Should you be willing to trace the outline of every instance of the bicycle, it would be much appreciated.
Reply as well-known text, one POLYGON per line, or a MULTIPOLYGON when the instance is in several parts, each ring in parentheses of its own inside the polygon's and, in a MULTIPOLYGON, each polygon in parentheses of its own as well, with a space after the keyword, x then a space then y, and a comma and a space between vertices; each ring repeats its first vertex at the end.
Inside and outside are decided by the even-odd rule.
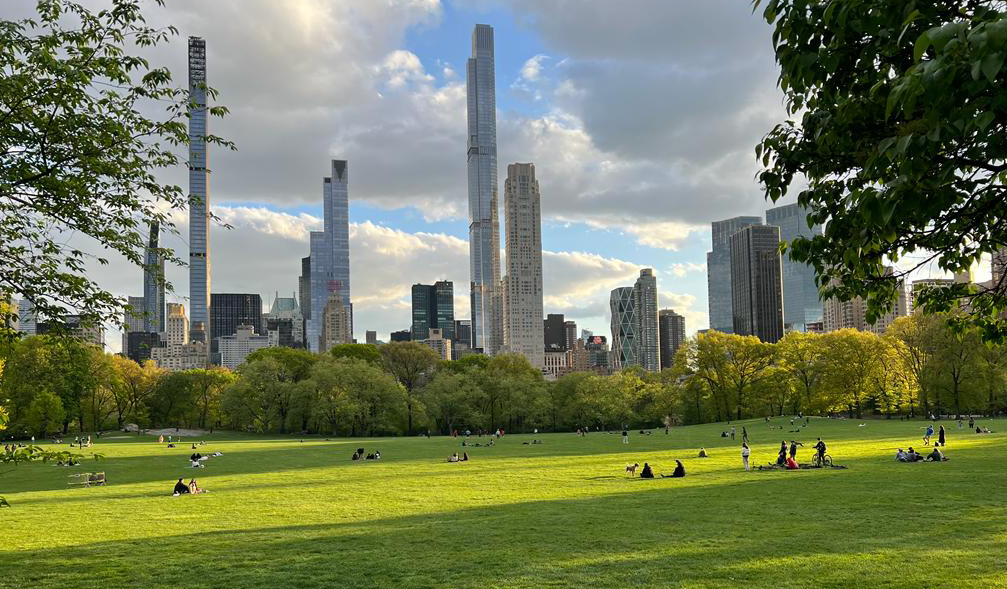
POLYGON ((830 455, 826 454, 823 457, 816 453, 812 456, 812 466, 816 468, 820 468, 824 466, 828 467, 832 467, 833 465, 832 459, 830 455))

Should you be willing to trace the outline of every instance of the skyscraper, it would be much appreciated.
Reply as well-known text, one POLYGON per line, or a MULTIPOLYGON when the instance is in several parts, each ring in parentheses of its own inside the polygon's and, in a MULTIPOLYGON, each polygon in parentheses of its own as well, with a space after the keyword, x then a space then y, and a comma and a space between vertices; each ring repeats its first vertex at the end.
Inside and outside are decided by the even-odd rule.
POLYGON ((190 200, 189 243, 190 332, 206 330, 210 323, 210 307, 209 210, 209 173, 207 167, 207 146, 205 138, 208 132, 205 40, 197 37, 190 37, 188 47, 189 87, 189 187, 190 200))
POLYGON ((322 331, 323 314, 331 298, 338 298, 346 308, 349 317, 348 328, 352 334, 352 309, 350 293, 349 229, 348 214, 348 162, 344 160, 331 160, 331 176, 323 179, 324 231, 313 231, 310 235, 310 313, 308 321, 308 344, 311 351, 318 352, 322 345, 320 339, 322 331))
POLYGON ((535 367, 540 369, 544 366, 543 295, 540 195, 539 186, 535 176, 535 165, 528 163, 509 164, 505 188, 506 255, 507 273, 504 279, 504 347, 507 352, 521 354, 535 367))
POLYGON ((662 370, 671 368, 674 363, 674 358, 677 350, 685 340, 685 325, 684 316, 677 314, 673 309, 663 309, 659 313, 660 347, 661 364, 662 370))
POLYGON ((577 339, 577 327, 576 322, 568 320, 564 322, 565 344, 566 349, 570 350, 574 349, 577 339))
POLYGON ((731 260, 734 325, 734 333, 741 335, 754 335, 764 342, 776 343, 784 335, 783 315, 782 268, 779 249, 780 231, 778 227, 765 225, 754 225, 743 228, 731 236, 731 260))
POLYGON ((566 334, 564 324, 565 322, 563 314, 548 314, 546 318, 543 322, 544 328, 544 346, 546 351, 561 351, 566 350, 566 334))
MULTIPOLYGON (((849 328, 881 334, 899 317, 910 315, 911 301, 907 294, 904 281, 900 280, 896 286, 896 295, 893 308, 889 312, 882 316, 873 324, 867 322, 866 314, 867 310, 865 301, 859 296, 846 301, 841 301, 836 298, 827 299, 823 304, 823 332, 829 332, 849 328)), ((952 284, 953 280, 935 279, 925 279, 912 282, 912 289, 914 296, 923 287, 940 287, 952 284)), ((891 276, 895 271, 892 266, 885 266, 885 276, 891 276)))
POLYGON ((129 333, 144 332, 145 316, 145 301, 144 297, 137 297, 129 296, 127 299, 127 306, 124 310, 123 320, 124 326, 122 337, 122 345, 121 352, 127 354, 129 333))
POLYGON ((622 287, 612 290, 610 298, 613 368, 617 370, 633 365, 638 365, 649 371, 655 372, 661 370, 660 353, 660 340, 656 280, 652 269, 642 269, 634 287, 622 287))
POLYGON ((301 311, 303 324, 302 328, 306 334, 307 320, 311 318, 311 309, 310 278, 311 274, 310 261, 310 255, 301 259, 301 272, 298 282, 298 296, 299 306, 301 311))
POLYGON ((250 326, 256 334, 262 334, 262 303, 260 295, 248 293, 212 293, 211 298, 211 306, 213 310, 209 335, 210 339, 211 357, 219 353, 219 338, 235 335, 241 325, 250 326))
POLYGON ((158 253, 159 241, 159 226, 158 222, 152 222, 149 227, 148 245, 145 251, 144 271, 143 324, 142 331, 149 333, 162 332, 165 328, 165 299, 164 258, 158 253))
POLYGON ((476 25, 472 37, 472 56, 467 63, 467 110, 468 132, 467 167, 468 173, 471 298, 472 346, 492 355, 496 353, 502 344, 503 332, 502 296, 500 290, 500 241, 499 234, 494 50, 493 28, 487 25, 476 25))
POLYGON ((432 285, 416 284, 412 286, 412 340, 421 341, 429 338, 429 329, 440 329, 443 339, 454 339, 454 332, 453 283, 449 281, 439 281, 432 285))
MULTIPOLYGON (((820 300, 813 267, 807 264, 791 260, 789 254, 782 255, 782 272, 784 304, 784 324, 794 330, 806 331, 806 324, 821 322, 823 317, 823 307, 820 300)), ((797 204, 791 204, 766 210, 766 224, 780 228, 780 240, 789 243, 799 236, 809 238, 822 233, 822 228, 819 224, 809 229, 807 222, 808 211, 797 204)))
POLYGON ((730 236, 743 227, 751 225, 761 225, 761 217, 743 216, 712 223, 712 251, 707 253, 708 293, 709 318, 710 328, 725 333, 733 333, 733 309, 731 279, 730 236))

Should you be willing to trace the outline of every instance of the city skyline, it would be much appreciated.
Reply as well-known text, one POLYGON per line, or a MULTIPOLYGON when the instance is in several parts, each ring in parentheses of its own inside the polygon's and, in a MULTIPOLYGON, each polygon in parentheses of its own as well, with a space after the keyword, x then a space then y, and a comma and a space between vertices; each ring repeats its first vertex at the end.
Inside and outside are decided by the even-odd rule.
MULTIPOLYGON (((257 292, 266 300, 275 290, 288 291, 297 285, 298 259, 308 251, 305 234, 322 224, 316 181, 318 164, 335 154, 357 161, 350 230, 354 262, 376 270, 368 277, 355 273, 354 335, 363 342, 365 329, 382 335, 409 325, 408 285, 441 276, 463 286, 469 281, 466 167, 462 163, 465 140, 464 63, 469 56, 472 27, 478 22, 493 25, 496 47, 498 141, 501 161, 536 161, 543 171, 543 192, 551 195, 543 211, 544 311, 562 313, 598 333, 608 333, 607 296, 612 287, 631 281, 640 268, 653 267, 665 288, 659 305, 685 314, 690 334, 707 326, 705 252, 709 250, 708 221, 730 215, 760 214, 768 207, 753 179, 754 158, 750 155, 777 103, 768 29, 756 15, 731 15, 723 25, 733 32, 731 57, 715 67, 746 73, 734 79, 750 92, 718 92, 705 81, 695 90, 698 96, 719 97, 708 104, 681 103, 674 111, 643 101, 615 110, 611 87, 635 96, 649 96, 665 66, 648 57, 623 53, 618 33, 597 48, 585 48, 557 36, 558 15, 547 7, 531 7, 534 24, 517 26, 523 16, 506 6, 487 9, 437 2, 395 14, 377 5, 340 24, 345 15, 319 8, 313 18, 348 29, 368 23, 387 23, 387 35, 366 41, 352 54, 337 48, 320 48, 313 31, 299 30, 299 21, 277 10, 269 15, 279 37, 296 40, 318 76, 269 70, 266 87, 246 76, 259 63, 274 63, 286 53, 245 39, 245 24, 262 18, 262 8, 241 11, 223 4, 207 8, 207 18, 193 19, 182 10, 155 9, 151 18, 178 22, 181 34, 206 38, 208 59, 214 63, 211 82, 234 115, 214 122, 214 131, 237 142, 238 152, 213 151, 213 211, 234 230, 213 229, 213 289, 225 292, 257 292), (730 111, 733 118, 721 124, 744 130, 726 138, 724 126, 705 134, 690 153, 648 147, 676 144, 655 139, 692 137, 696 115, 730 111), (626 124, 629 116, 650 122, 644 130, 626 124), (266 129, 292 151, 280 153, 266 129), (259 262, 255 273, 245 267, 250 257, 259 262), (296 113, 312 112, 325 105, 310 121, 296 113), (604 55, 609 63, 597 65, 596 56, 604 55)), ((647 41, 672 57, 710 51, 686 34, 647 41)), ((122 264, 96 270, 103 284, 122 296, 138 294, 135 277, 120 278, 122 264)), ((186 268, 165 270, 174 289, 166 299, 191 306, 186 268)), ((723 15, 712 1, 709 7, 685 7, 691 23, 720 22, 723 15)), ((604 22, 606 10, 596 15, 576 14, 561 23, 581 32, 604 22)), ((175 43, 165 60, 175 72, 185 71, 185 50, 175 43)), ((164 232, 164 245, 187 257, 185 240, 164 232)), ((456 316, 469 317, 467 289, 458 286, 456 316)), ((183 237, 190 231, 185 219, 175 219, 183 237)), ((654 5, 658 17, 671 8, 654 5)))

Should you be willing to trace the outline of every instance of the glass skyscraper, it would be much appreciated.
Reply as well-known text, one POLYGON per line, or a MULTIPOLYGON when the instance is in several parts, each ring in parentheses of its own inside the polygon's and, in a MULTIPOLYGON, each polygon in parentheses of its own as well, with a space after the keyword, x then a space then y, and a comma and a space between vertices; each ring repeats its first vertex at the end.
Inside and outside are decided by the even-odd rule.
POLYGON ((310 312, 307 331, 308 344, 310 351, 317 352, 322 348, 321 339, 326 306, 331 299, 339 298, 349 315, 348 331, 352 334, 352 309, 350 297, 350 278, 348 200, 348 162, 344 160, 331 160, 331 176, 323 179, 323 197, 324 219, 323 231, 313 231, 310 235, 310 312))
POLYGON ((443 338, 453 340, 455 336, 455 326, 453 302, 453 283, 449 281, 438 281, 434 285, 414 284, 412 288, 412 325, 411 329, 413 341, 420 341, 430 338, 429 329, 440 329, 443 338))
POLYGON ((165 304, 164 259, 158 252, 159 242, 159 226, 158 222, 151 222, 149 229, 148 245, 145 251, 144 272, 143 317, 143 331, 148 333, 161 332, 165 330, 165 304))
POLYGON ((733 333, 733 316, 730 236, 747 225, 762 225, 762 218, 751 216, 742 216, 712 223, 712 251, 707 254, 709 328, 724 333, 733 333))
POLYGON ((492 355, 498 351, 503 339, 503 316, 500 274, 500 248, 498 210, 498 194, 494 54, 494 40, 492 27, 480 24, 475 27, 472 37, 472 56, 467 63, 467 103, 468 143, 467 158, 468 174, 471 296, 472 346, 492 355))
POLYGON ((661 370, 659 317, 656 279, 652 269, 642 269, 634 287, 620 287, 611 291, 610 300, 613 368, 619 370, 632 365, 638 365, 647 371, 656 372, 661 370))
POLYGON ((190 37, 188 47, 189 89, 189 183, 190 205, 189 234, 189 276, 191 332, 204 331, 209 328, 210 302, 209 213, 207 156, 207 146, 205 138, 207 134, 207 103, 205 41, 197 37, 190 37))
MULTIPOLYGON (((784 303, 784 324, 793 330, 806 331, 807 323, 816 323, 823 321, 823 306, 820 300, 813 267, 807 264, 792 261, 787 253, 782 258, 783 291, 784 303)), ((797 237, 810 237, 823 234, 821 225, 808 228, 807 217, 808 211, 797 204, 791 204, 766 210, 766 224, 780 228, 780 240, 789 243, 797 237)))
POLYGON ((781 257, 778 247, 780 242, 780 232, 778 226, 754 225, 743 228, 731 236, 731 278, 733 302, 733 330, 736 335, 755 335, 763 342, 775 343, 784 336, 783 315, 784 311, 781 257))

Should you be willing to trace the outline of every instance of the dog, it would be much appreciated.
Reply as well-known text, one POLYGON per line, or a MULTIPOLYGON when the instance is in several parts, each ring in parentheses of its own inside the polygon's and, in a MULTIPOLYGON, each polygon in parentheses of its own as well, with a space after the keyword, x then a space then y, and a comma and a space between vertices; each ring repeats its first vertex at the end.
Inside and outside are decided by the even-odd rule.
POLYGON ((637 463, 632 464, 634 465, 627 465, 626 468, 626 472, 634 476, 635 476, 635 472, 637 468, 640 465, 637 463))

